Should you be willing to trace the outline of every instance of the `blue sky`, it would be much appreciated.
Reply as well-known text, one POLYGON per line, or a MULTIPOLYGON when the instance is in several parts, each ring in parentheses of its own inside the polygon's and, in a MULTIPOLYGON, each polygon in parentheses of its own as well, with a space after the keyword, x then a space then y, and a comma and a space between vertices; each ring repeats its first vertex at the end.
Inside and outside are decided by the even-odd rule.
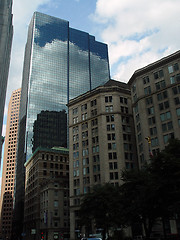
POLYGON ((134 71, 151 63, 180 49, 180 36, 179 32, 180 14, 179 15, 180 4, 180 0, 158 0, 153 0, 149 1, 143 0, 58 0, 13 0, 13 16, 14 34, 8 85, 7 92, 4 127, 3 134, 5 135, 6 116, 8 104, 12 91, 21 87, 23 62, 25 45, 27 37, 28 26, 34 11, 38 11, 70 21, 70 27, 76 28, 80 30, 85 31, 95 36, 96 40, 108 43, 111 77, 119 81, 127 82, 134 72, 134 71))

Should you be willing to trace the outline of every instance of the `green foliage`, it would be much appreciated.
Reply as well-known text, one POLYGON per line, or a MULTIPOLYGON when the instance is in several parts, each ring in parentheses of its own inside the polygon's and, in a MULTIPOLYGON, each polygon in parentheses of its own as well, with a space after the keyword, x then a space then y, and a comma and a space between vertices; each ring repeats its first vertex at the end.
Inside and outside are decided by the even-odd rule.
POLYGON ((97 227, 103 228, 107 233, 109 227, 130 226, 135 223, 143 224, 146 235, 146 238, 150 236, 153 226, 158 218, 168 218, 176 214, 180 214, 180 141, 175 139, 170 141, 168 146, 156 156, 152 157, 151 162, 144 168, 138 171, 133 170, 131 171, 122 171, 122 179, 124 183, 119 187, 115 187, 109 183, 102 186, 98 186, 94 187, 93 192, 86 195, 83 200, 80 211, 82 224, 87 226, 91 224, 92 220, 95 221, 97 227))
POLYGON ((118 198, 119 194, 119 188, 114 186, 110 184, 106 184, 104 185, 96 186, 93 188, 93 192, 91 193, 86 194, 81 205, 80 213, 81 219, 81 225, 89 226, 91 221, 94 220, 97 228, 100 228, 104 230, 104 236, 106 232, 107 233, 109 228, 112 227, 118 226, 119 222, 119 210, 118 212, 120 202, 118 198))

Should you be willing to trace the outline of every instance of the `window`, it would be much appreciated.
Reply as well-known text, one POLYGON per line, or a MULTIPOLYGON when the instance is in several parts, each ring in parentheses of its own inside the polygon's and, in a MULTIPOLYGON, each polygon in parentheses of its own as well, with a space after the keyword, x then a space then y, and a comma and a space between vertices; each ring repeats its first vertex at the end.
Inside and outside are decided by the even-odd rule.
POLYGON ((117 159, 117 153, 115 152, 110 152, 109 154, 108 152, 109 160, 116 159, 117 159))
POLYGON ((78 113, 78 108, 74 108, 73 111, 73 115, 79 114, 78 113))
POLYGON ((115 130, 115 124, 108 124, 107 127, 107 131, 115 130))
POLYGON ((175 96, 177 94, 180 93, 180 85, 176 87, 174 87, 173 86, 172 91, 175 96))
POLYGON ((160 101, 165 99, 169 96, 168 95, 167 91, 163 91, 165 92, 162 92, 158 94, 157 95, 157 100, 160 101))
POLYGON ((180 74, 176 74, 178 75, 171 76, 170 79, 171 84, 173 84, 180 81, 180 74))
POLYGON ((149 76, 145 76, 144 78, 143 76, 143 84, 146 84, 150 82, 149 76))
POLYGON ((98 134, 98 127, 96 127, 91 130, 92 132, 92 136, 94 136, 98 134))
POLYGON ((169 73, 173 73, 175 71, 179 70, 179 66, 178 63, 173 64, 175 65, 168 66, 168 71, 169 73))
POLYGON ((149 105, 153 103, 153 101, 152 97, 148 97, 150 98, 146 98, 146 105, 149 105))
POLYGON ((111 133, 113 134, 107 134, 107 140, 115 140, 115 133, 111 133))
POLYGON ((162 130, 163 132, 173 129, 173 125, 171 120, 170 122, 169 122, 162 124, 162 130))
POLYGON ((175 105, 176 105, 180 104, 180 98, 179 97, 175 97, 177 98, 174 98, 175 105))
POLYGON ((173 67, 174 66, 168 66, 168 71, 169 73, 173 73, 174 72, 173 67))
POLYGON ((134 112, 137 113, 138 113, 138 104, 136 104, 134 108, 134 112))
POLYGON ((128 99, 123 97, 120 97, 120 103, 125 104, 127 104, 128 103, 128 99))
POLYGON ((144 87, 144 91, 145 95, 147 95, 151 94, 151 87, 149 86, 145 88, 144 87))
POLYGON ((141 142, 142 141, 142 137, 141 132, 138 136, 138 142, 141 142))
POLYGON ((96 99, 95 99, 91 101, 91 107, 95 106, 97 103, 96 99))
POLYGON ((88 123, 86 122, 82 124, 82 130, 84 130, 88 128, 88 123))
POLYGON ((175 63, 173 67, 174 68, 174 72, 175 71, 179 70, 179 66, 178 63, 175 63))
POLYGON ((124 113, 128 113, 128 107, 121 106, 121 112, 124 113))
POLYGON ((106 104, 108 102, 112 102, 112 96, 106 96, 105 99, 106 104))
POLYGON ((154 107, 149 107, 151 108, 147 108, 147 111, 148 115, 154 114, 154 107))
POLYGON ((135 92, 136 90, 136 82, 132 87, 132 91, 135 92))
POLYGON ((163 81, 158 82, 154 85, 156 85, 156 90, 159 90, 166 87, 166 85, 165 80, 161 80, 163 81))
POLYGON ((176 110, 177 116, 180 116, 180 108, 177 108, 176 110))
POLYGON ((169 102, 167 100, 166 102, 160 103, 159 106, 159 110, 163 110, 169 108, 169 102))
POLYGON ((114 122, 114 115, 110 115, 106 116, 106 121, 109 122, 114 122))
POLYGON ((155 118, 156 117, 150 117, 152 118, 148 118, 148 124, 151 125, 155 124, 156 123, 155 118))
POLYGON ((94 126, 98 124, 98 119, 96 118, 91 121, 91 126, 94 126))
POLYGON ((116 143, 108 143, 108 150, 112 150, 110 149, 116 150, 116 143))
POLYGON ((78 126, 74 127, 73 128, 73 134, 80 132, 79 131, 78 126))
POLYGON ((81 107, 81 111, 83 111, 87 110, 87 104, 83 104, 81 107))
POLYGON ((83 113, 85 114, 82 114, 82 120, 86 120, 87 118, 87 113, 83 113))
POLYGON ((91 115, 92 117, 97 115, 97 109, 93 109, 92 111, 91 109, 91 115))
POLYGON ((133 101, 134 103, 137 99, 137 95, 136 93, 133 97, 133 101))
POLYGON ((151 137, 152 135, 156 135, 157 133, 157 128, 155 127, 151 128, 150 129, 150 133, 151 137))
POLYGON ((58 201, 56 199, 54 202, 54 207, 58 207, 58 201))
POLYGON ((154 73, 154 79, 156 79, 160 78, 164 76, 163 71, 164 70, 159 70, 159 71, 154 73))
POLYGON ((155 138, 151 138, 151 146, 154 147, 159 145, 158 138, 156 136, 155 138))
POLYGON ((109 168, 110 170, 117 169, 118 169, 118 165, 117 162, 113 162, 109 163, 109 168))
POLYGON ((129 117, 123 116, 121 116, 122 122, 123 123, 129 123, 129 117))
POLYGON ((78 117, 74 117, 76 118, 73 118, 73 124, 79 123, 78 122, 78 117))
POLYGON ((86 132, 82 132, 82 137, 83 139, 87 137, 88 137, 88 131, 84 131, 86 132))
MULTIPOLYGON (((167 120, 170 119, 171 119, 171 113, 169 112, 164 113, 160 114, 160 118, 162 122, 167 120)), ((177 112, 177 109, 176 110, 177 112)))
POLYGON ((174 133, 171 133, 167 134, 163 136, 164 141, 165 145, 169 140, 169 139, 173 139, 174 137, 174 133))
POLYGON ((111 106, 105 106, 105 111, 108 112, 112 112, 113 110, 113 105, 109 105, 111 106))

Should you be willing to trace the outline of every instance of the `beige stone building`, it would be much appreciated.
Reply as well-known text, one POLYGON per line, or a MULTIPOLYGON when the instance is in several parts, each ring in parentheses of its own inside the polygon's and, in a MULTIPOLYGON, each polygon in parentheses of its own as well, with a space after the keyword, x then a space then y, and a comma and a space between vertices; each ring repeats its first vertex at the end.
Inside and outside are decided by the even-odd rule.
POLYGON ((82 196, 90 191, 93 185, 108 183, 115 185, 121 184, 121 172, 125 169, 129 169, 137 167, 136 162, 137 164, 136 146, 133 119, 132 111, 131 94, 127 84, 111 80, 106 83, 106 84, 84 94, 70 101, 68 105, 69 109, 69 142, 70 176, 70 239, 74 240, 81 231, 79 224, 78 212, 82 196))
POLYGON ((9 239, 11 236, 12 224, 13 204, 13 200, 15 180, 16 153, 17 145, 18 130, 19 114, 19 110, 21 93, 21 89, 20 89, 13 91, 9 102, 7 119, 6 132, 4 150, 3 164, 2 177, 1 189, 0 208, 0 237, 9 239))
POLYGON ((24 221, 24 232, 26 236, 26 240, 30 240, 32 239, 37 240, 42 239, 48 240, 61 239, 62 236, 64 240, 65 239, 69 239, 69 153, 68 149, 55 147, 51 149, 41 148, 37 148, 30 159, 25 163, 26 172, 25 189, 25 198, 24 221))
POLYGON ((137 148, 139 159, 139 165, 141 166, 150 159, 150 154, 156 154, 156 152, 162 150, 167 145, 169 138, 176 138, 180 139, 180 51, 159 60, 143 68, 136 71, 131 78, 128 83, 131 89, 132 103, 136 133, 137 148), (149 144, 145 138, 149 136, 151 140, 149 144))

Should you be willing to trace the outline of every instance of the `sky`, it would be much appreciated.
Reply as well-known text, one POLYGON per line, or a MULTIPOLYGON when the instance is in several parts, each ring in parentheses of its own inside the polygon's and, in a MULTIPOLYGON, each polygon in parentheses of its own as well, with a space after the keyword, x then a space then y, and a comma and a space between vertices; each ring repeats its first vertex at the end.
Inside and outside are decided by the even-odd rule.
POLYGON ((5 136, 5 131, 7 108, 12 91, 21 87, 24 53, 27 36, 28 26, 34 12, 37 11, 69 21, 70 27, 78 29, 89 33, 95 36, 96 40, 103 42, 108 44, 111 78, 123 82, 127 82, 134 72, 136 70, 143 67, 176 51, 179 50, 180 38, 179 30, 180 18, 179 10, 180 8, 180 0, 153 0, 149 1, 145 0, 30 0, 13 0, 13 18, 14 34, 12 48, 11 59, 7 92, 5 112, 3 134, 5 136))

